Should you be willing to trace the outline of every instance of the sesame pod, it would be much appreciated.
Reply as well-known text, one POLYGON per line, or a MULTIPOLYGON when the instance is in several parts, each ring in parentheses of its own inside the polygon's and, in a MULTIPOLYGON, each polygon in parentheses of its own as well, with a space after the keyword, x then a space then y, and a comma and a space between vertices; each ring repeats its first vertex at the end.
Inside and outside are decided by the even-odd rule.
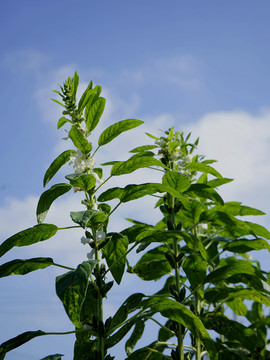
POLYGON ((98 246, 98 250, 102 249, 111 239, 111 237, 108 237, 104 239, 99 241, 98 246))
POLYGON ((170 251, 169 251, 165 253, 165 256, 168 261, 173 269, 174 267, 175 269, 176 262, 175 255, 170 251))
POLYGON ((105 329, 106 333, 110 330, 112 322, 112 317, 109 317, 105 322, 105 329))
POLYGON ((179 299, 181 303, 184 301, 186 294, 186 288, 184 287, 182 287, 179 293, 179 299))
POLYGON ((166 224, 167 222, 167 229, 170 230, 175 230, 175 226, 171 218, 171 217, 170 215, 167 219, 166 224))
POLYGON ((176 227, 177 228, 175 229, 180 231, 182 228, 182 224, 183 223, 179 222, 176 227))

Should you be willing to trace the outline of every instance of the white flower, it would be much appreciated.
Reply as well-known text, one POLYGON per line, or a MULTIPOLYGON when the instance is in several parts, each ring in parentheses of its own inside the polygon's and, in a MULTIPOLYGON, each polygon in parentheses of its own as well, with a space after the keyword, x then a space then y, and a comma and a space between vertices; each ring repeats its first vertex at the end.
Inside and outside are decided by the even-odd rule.
POLYGON ((86 172, 87 171, 91 173, 92 173, 92 169, 95 165, 95 160, 87 155, 83 154, 80 150, 78 150, 75 156, 72 156, 71 155, 69 164, 72 165, 73 165, 74 171, 77 174, 81 174, 86 172))
POLYGON ((87 253, 87 258, 90 260, 92 260, 94 256, 95 252, 95 251, 93 248, 90 253, 87 253))
POLYGON ((103 182, 103 179, 100 179, 100 178, 97 173, 93 171, 91 174, 95 177, 96 181, 96 185, 98 186, 102 184, 101 183, 103 182))
POLYGON ((197 235, 200 236, 205 235, 206 231, 208 228, 208 224, 204 223, 200 224, 198 224, 197 227, 197 235))
POLYGON ((97 242, 101 240, 105 239, 106 235, 106 233, 105 232, 100 230, 101 231, 97 231, 96 236, 96 240, 97 242))
POLYGON ((167 144, 165 140, 161 138, 159 140, 158 138, 155 142, 155 144, 156 144, 162 148, 165 148, 167 144))
POLYGON ((92 158, 87 158, 85 161, 85 163, 86 167, 92 169, 95 165, 95 160, 92 158))
POLYGON ((81 239, 81 243, 84 245, 88 243, 90 243, 90 239, 86 237, 83 236, 81 239))

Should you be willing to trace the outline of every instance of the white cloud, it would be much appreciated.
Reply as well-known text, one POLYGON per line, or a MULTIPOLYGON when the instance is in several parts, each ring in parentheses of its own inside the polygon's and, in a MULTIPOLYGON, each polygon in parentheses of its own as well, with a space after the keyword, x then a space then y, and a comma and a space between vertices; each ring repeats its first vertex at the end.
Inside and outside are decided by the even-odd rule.
POLYGON ((232 178, 236 180, 224 187, 224 194, 228 200, 237 200, 247 202, 251 205, 260 207, 265 211, 270 210, 267 200, 270 194, 269 188, 270 172, 269 154, 270 148, 270 111, 266 110, 257 115, 252 115, 242 111, 223 112, 207 114, 197 122, 188 127, 188 131, 192 131, 193 138, 200 137, 199 148, 199 153, 205 154, 208 158, 218 160, 218 163, 212 165, 226 177, 232 178))

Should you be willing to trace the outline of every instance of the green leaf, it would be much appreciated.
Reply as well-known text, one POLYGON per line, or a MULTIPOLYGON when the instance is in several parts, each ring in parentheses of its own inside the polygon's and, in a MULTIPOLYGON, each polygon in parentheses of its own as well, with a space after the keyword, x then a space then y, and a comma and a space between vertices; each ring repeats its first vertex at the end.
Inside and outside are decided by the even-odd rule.
POLYGON ((212 208, 212 210, 216 211, 220 211, 228 213, 233 216, 237 216, 256 215, 265 215, 265 213, 257 209, 250 207, 241 205, 241 203, 239 202, 227 202, 223 204, 225 205, 218 205, 212 208))
POLYGON ((140 231, 140 232, 136 238, 137 243, 138 242, 167 242, 173 239, 181 240, 182 238, 180 231, 166 230, 157 230, 154 228, 151 229, 147 229, 144 231, 140 231))
MULTIPOLYGON (((88 286, 86 295, 83 303, 81 308, 80 319, 82 324, 86 324, 93 323, 93 315, 96 315, 98 312, 98 299, 93 296, 93 295, 96 291, 92 283, 89 283, 88 286)), ((94 260, 96 263, 98 263, 98 261, 94 260)))
POLYGON ((43 186, 45 187, 46 185, 53 177, 63 165, 67 163, 70 159, 71 155, 75 155, 77 151, 73 150, 67 150, 60 154, 51 164, 45 174, 43 182, 43 186))
POLYGON ((207 182, 207 186, 208 185, 214 188, 218 187, 224 184, 231 183, 229 182, 233 181, 233 179, 227 178, 224 178, 220 179, 214 179, 207 182))
POLYGON ((222 179, 222 175, 216 170, 212 167, 211 166, 196 162, 192 162, 186 165, 186 167, 187 169, 197 171, 204 173, 213 175, 220 179, 222 179))
POLYGON ((213 313, 209 313, 203 318, 203 322, 206 328, 214 330, 218 333, 223 335, 229 340, 234 341, 238 341, 245 347, 252 352, 256 346, 257 338, 256 334, 254 332, 251 328, 248 328, 236 321, 234 321, 225 316, 221 314, 213 313))
POLYGON ((255 235, 263 237, 269 240, 270 240, 270 233, 266 228, 261 225, 254 223, 246 221, 245 220, 245 225, 246 223, 255 235))
POLYGON ((81 97, 78 105, 78 112, 81 113, 86 106, 90 97, 97 92, 93 89, 91 89, 87 88, 81 97))
POLYGON ((250 300, 264 304, 267 306, 270 306, 270 299, 266 296, 261 293, 261 292, 254 289, 242 289, 224 288, 226 287, 220 288, 216 287, 214 288, 209 288, 205 293, 205 299, 210 303, 220 302, 221 301, 226 299, 226 302, 229 301, 236 299, 245 299, 250 300))
POLYGON ((84 174, 80 175, 74 174, 66 176, 66 177, 70 182, 70 184, 74 187, 80 188, 82 190, 86 192, 87 192, 93 188, 94 188, 96 183, 96 179, 93 175, 89 174, 84 174))
POLYGON ((155 298, 148 302, 152 309, 161 313, 161 315, 172 320, 180 323, 190 330, 192 334, 196 337, 203 343, 207 350, 210 360, 214 360, 217 359, 215 344, 208 333, 200 319, 190 310, 186 306, 175 301, 170 299, 162 300, 155 298))
POLYGON ((76 95, 79 83, 79 77, 77 71, 75 71, 72 81, 73 83, 73 96, 74 100, 76 99, 76 95))
POLYGON ((69 132, 69 136, 76 148, 80 150, 83 154, 87 154, 92 150, 92 146, 91 144, 77 128, 77 127, 73 125, 70 130, 69 132))
POLYGON ((145 295, 141 293, 134 293, 127 298, 117 311, 113 317, 112 320, 111 328, 113 329, 117 327, 124 322, 127 318, 129 313, 130 313, 136 310, 140 305, 142 300, 145 295))
POLYGON ((56 278, 56 292, 58 296, 62 302, 66 312, 69 318, 76 327, 81 328, 80 316, 82 305, 85 299, 88 283, 89 277, 93 269, 96 264, 95 262, 88 262, 86 261, 81 264, 80 263, 75 271, 71 271, 56 278))
POLYGON ((212 200, 217 203, 222 205, 224 204, 223 200, 219 194, 212 188, 209 186, 205 184, 202 184, 198 183, 196 184, 192 184, 186 192, 186 194, 187 194, 194 197, 196 195, 200 197, 205 198, 212 200))
POLYGON ((109 348, 113 347, 114 346, 120 341, 123 339, 123 338, 129 331, 132 327, 135 321, 136 320, 131 320, 123 326, 115 333, 106 339, 106 347, 109 348))
POLYGON ((55 99, 51 99, 51 100, 65 108, 65 105, 63 104, 59 101, 55 99))
POLYGON ((108 266, 113 277, 118 284, 120 284, 124 272, 126 261, 126 253, 128 248, 129 242, 126 237, 119 233, 110 233, 106 236, 111 236, 111 240, 107 243, 103 249, 103 256, 106 260, 108 266))
POLYGON ((149 346, 139 349, 134 352, 131 353, 130 356, 128 356, 127 360, 168 360, 172 359, 172 358, 163 354, 154 348, 155 342, 154 344, 150 344, 149 346))
POLYGON ((178 191, 180 193, 181 193, 185 191, 190 187, 190 182, 187 176, 180 174, 176 172, 168 171, 170 172, 166 172, 162 179, 163 184, 167 185, 178 191))
POLYGON ((186 243, 189 248, 196 251, 199 251, 205 261, 206 261, 210 264, 212 264, 210 257, 204 246, 198 237, 194 236, 194 235, 184 231, 179 231, 179 233, 182 237, 186 243))
POLYGON ((226 280, 232 276, 240 274, 249 275, 254 275, 259 278, 263 280, 264 280, 264 278, 258 269, 257 269, 248 262, 243 260, 239 260, 234 262, 229 265, 222 266, 219 268, 215 270, 206 276, 204 283, 216 283, 220 281, 226 280))
POLYGON ((131 173, 138 169, 152 166, 156 166, 161 167, 166 169, 167 168, 163 163, 156 159, 148 156, 142 157, 144 156, 139 156, 141 157, 131 158, 126 161, 124 161, 118 162, 114 164, 111 170, 111 176, 117 176, 131 173))
POLYGON ((15 246, 19 247, 23 246, 27 246, 38 242, 46 240, 50 238, 55 235, 58 229, 56 225, 50 224, 40 224, 22 231, 16 234, 9 238, 0 245, 0 257, 3 255, 15 246))
POLYGON ((63 183, 59 184, 57 184, 52 186, 49 190, 45 191, 40 197, 38 203, 36 212, 37 218, 38 223, 41 224, 44 220, 51 205, 54 201, 56 199, 69 191, 72 187, 71 185, 63 183))
POLYGON ((89 131, 93 131, 99 122, 100 119, 104 111, 106 100, 105 98, 101 97, 91 106, 91 107, 88 113, 87 112, 86 122, 86 126, 88 130, 89 131))
POLYGON ((143 121, 135 119, 126 119, 128 120, 123 120, 116 123, 110 126, 103 131, 100 136, 98 142, 98 146, 102 146, 108 143, 121 134, 121 133, 134 128, 142 124, 144 122, 143 121))
POLYGON ((266 240, 259 238, 250 240, 246 239, 242 239, 234 240, 223 247, 224 249, 225 250, 237 253, 246 253, 253 250, 257 250, 266 249, 270 252, 270 246, 266 240))
POLYGON ((125 347, 126 354, 129 355, 132 353, 134 347, 142 336, 145 326, 145 322, 139 319, 135 324, 135 327, 130 337, 126 342, 125 347))
POLYGON ((93 215, 96 210, 88 210, 84 211, 70 212, 71 219, 76 223, 80 225, 83 228, 85 228, 87 224, 93 215))
POLYGON ((21 334, 5 342, 0 345, 0 358, 1 360, 5 358, 6 353, 22 345, 36 337, 44 335, 46 335, 46 333, 40 330, 36 330, 38 331, 28 331, 21 334))
POLYGON ((61 354, 56 354, 47 356, 46 357, 41 359, 42 360, 61 360, 61 358, 65 355, 61 354))
POLYGON ((143 197, 147 195, 151 195, 158 192, 159 193, 163 193, 167 192, 172 194, 173 196, 177 196, 177 198, 179 194, 172 188, 168 186, 162 184, 156 183, 147 183, 143 184, 131 184, 126 186, 123 190, 120 196, 120 200, 124 203, 133 200, 143 197))
POLYGON ((159 138, 149 133, 144 133, 152 139, 157 140, 159 139, 159 138))
POLYGON ((30 259, 24 260, 19 259, 13 260, 1 265, 0 268, 0 277, 3 277, 16 274, 17 275, 24 275, 28 273, 39 269, 43 269, 49 266, 54 264, 53 260, 50 258, 34 258, 30 259))
POLYGON ((134 267, 128 270, 130 272, 135 273, 142 279, 148 281, 153 280, 157 280, 171 272, 172 268, 165 256, 165 254, 169 249, 165 246, 160 246, 151 250, 144 254, 134 267))
POLYGON ((145 151, 157 148, 157 146, 155 145, 143 145, 145 146, 140 146, 135 148, 130 151, 130 153, 136 153, 145 151))
MULTIPOLYGON (((206 276, 207 264, 202 258, 199 254, 194 253, 185 258, 185 259, 182 266, 184 271, 186 274, 189 281, 191 285, 191 289, 194 290, 200 285, 204 283, 203 282, 206 276)), ((205 297, 204 296, 204 290, 202 285, 197 291, 201 298, 205 297)))
POLYGON ((61 117, 58 121, 57 125, 57 129, 59 129, 68 122, 72 124, 74 123, 68 119, 64 117, 61 117))
POLYGON ((120 197, 123 191, 123 189, 118 187, 113 187, 115 188, 111 188, 105 191, 99 195, 98 200, 100 202, 108 201, 116 198, 120 199, 120 197))

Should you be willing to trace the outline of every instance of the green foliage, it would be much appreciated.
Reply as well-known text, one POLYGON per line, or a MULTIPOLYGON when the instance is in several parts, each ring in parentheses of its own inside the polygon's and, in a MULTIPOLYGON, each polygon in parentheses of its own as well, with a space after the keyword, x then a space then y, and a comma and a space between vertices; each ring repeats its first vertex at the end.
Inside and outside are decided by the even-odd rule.
MULTIPOLYGON (((68 266, 57 264, 50 258, 15 259, 0 265, 0 278, 15 274, 22 275, 53 265, 70 271, 56 277, 56 292, 72 324, 76 339, 73 360, 114 360, 108 351, 125 338, 126 359, 157 360, 167 359, 180 360, 202 360, 207 356, 211 359, 269 359, 267 331, 270 326, 269 316, 265 312, 265 307, 270 306, 270 277, 248 253, 265 249, 269 251, 270 232, 261 225, 240 219, 241 216, 254 216, 263 215, 263 211, 235 202, 224 202, 217 189, 233 180, 224 177, 211 165, 216 162, 195 153, 200 139, 190 142, 191 134, 185 135, 171 128, 159 137, 149 134, 145 134, 155 143, 138 146, 130 151, 132 157, 122 161, 110 161, 103 164, 104 168, 96 167, 94 156, 99 149, 123 133, 142 124, 142 120, 132 119, 122 120, 107 127, 98 137, 97 148, 92 152, 91 134, 97 127, 105 108, 106 100, 101 96, 102 88, 91 81, 77 102, 79 77, 76 71, 74 76, 65 80, 59 91, 54 91, 62 99, 52 100, 63 107, 62 117, 58 120, 57 129, 69 126, 68 137, 74 148, 63 152, 52 162, 45 174, 43 182, 44 187, 66 163, 73 166, 73 171, 64 177, 70 182, 56 184, 42 194, 37 205, 37 215, 38 225, 15 234, 0 245, 0 258, 15 246, 27 246, 49 239, 60 229, 79 228, 84 235, 80 241, 89 247, 88 261, 84 261, 74 269, 68 266), (155 208, 160 210, 160 218, 157 224, 147 224, 142 221, 128 219, 131 226, 118 232, 109 232, 111 216, 121 205, 146 196, 154 196, 157 200, 155 208), (154 281, 161 285, 160 290, 153 294, 138 292, 130 295, 110 318, 104 319, 103 302, 116 282, 120 287, 126 271, 144 281, 154 281), (72 189, 80 194, 80 202, 83 207, 69 213, 74 225, 65 228, 43 222, 53 202, 72 189), (159 170, 160 180, 138 184, 126 184, 122 187, 115 186, 100 190, 103 185, 117 176, 130 174, 139 169, 159 170), (154 322, 157 327, 157 339, 147 345, 140 345, 148 321, 154 322), (129 257, 129 253, 136 250, 138 255, 134 264, 134 257, 129 257), (106 178, 106 165, 112 165, 110 173, 106 178), (117 200, 113 208, 106 202, 117 200), (212 329, 219 338, 214 338, 212 329)), ((6 353, 36 337, 50 334, 39 330, 24 333, 3 343, 0 347, 0 359, 4 359, 6 353)), ((54 354, 42 359, 59 360, 64 355, 54 354)))

